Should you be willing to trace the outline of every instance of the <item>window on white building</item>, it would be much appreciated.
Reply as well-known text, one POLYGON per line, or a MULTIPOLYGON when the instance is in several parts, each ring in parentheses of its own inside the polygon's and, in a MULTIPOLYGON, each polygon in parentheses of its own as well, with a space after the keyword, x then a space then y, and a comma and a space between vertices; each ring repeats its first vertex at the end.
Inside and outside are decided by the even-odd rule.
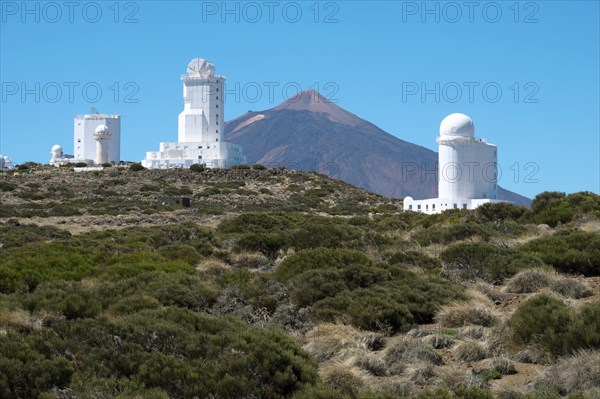
POLYGON ((463 203, 463 209, 467 209, 467 204, 465 203, 463 203))
POLYGON ((456 203, 452 204, 454 205, 454 209, 457 209, 458 207, 456 203))
POLYGON ((412 210, 413 209, 413 205, 409 205, 409 210, 412 210))
POLYGON ((420 210, 421 209, 421 205, 417 205, 417 209, 420 210))

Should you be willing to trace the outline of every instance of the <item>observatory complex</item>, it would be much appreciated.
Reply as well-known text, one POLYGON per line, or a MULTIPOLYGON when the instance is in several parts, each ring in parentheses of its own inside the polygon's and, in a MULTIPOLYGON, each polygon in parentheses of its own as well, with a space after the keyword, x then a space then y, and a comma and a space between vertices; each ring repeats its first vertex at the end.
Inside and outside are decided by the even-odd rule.
POLYGON ((74 156, 77 161, 83 162, 95 161, 96 157, 97 137, 96 139, 97 130, 100 126, 104 126, 110 133, 110 137, 106 139, 102 147, 106 147, 107 155, 107 162, 112 162, 117 163, 121 160, 120 155, 120 137, 121 119, 120 115, 99 114, 94 108, 91 113, 86 115, 76 115, 74 119, 74 156))
POLYGON ((73 163, 79 163, 84 162, 89 164, 116 163, 120 162, 120 115, 99 114, 93 107, 91 114, 81 115, 75 115, 74 120, 74 149, 75 155, 67 155, 63 153, 63 147, 57 144, 53 146, 50 152, 51 158, 49 162, 50 165, 58 166, 73 163))
POLYGON ((178 125, 178 142, 161 142, 159 152, 147 152, 142 164, 146 168, 188 168, 194 164, 201 164, 210 168, 228 168, 237 164, 245 163, 246 160, 240 145, 224 141, 224 100, 223 96, 225 77, 216 75, 215 66, 210 62, 204 59, 198 58, 191 61, 187 68, 187 75, 182 76, 183 86, 184 110, 179 114, 178 125))
POLYGON ((432 214, 439 213, 448 209, 473 209, 485 203, 506 201, 497 200, 497 184, 498 174, 496 145, 488 143, 484 140, 475 137, 475 131, 473 121, 466 115, 459 113, 455 113, 447 116, 440 125, 440 136, 436 139, 439 146, 438 179, 438 198, 419 200, 415 200, 410 197, 405 197, 403 206, 405 211, 414 211, 432 214))

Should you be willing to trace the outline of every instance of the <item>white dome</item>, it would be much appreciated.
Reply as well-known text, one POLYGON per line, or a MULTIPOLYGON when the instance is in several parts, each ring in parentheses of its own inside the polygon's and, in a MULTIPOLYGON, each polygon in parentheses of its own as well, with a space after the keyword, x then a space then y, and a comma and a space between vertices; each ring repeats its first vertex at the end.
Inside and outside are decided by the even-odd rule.
POLYGON ((52 145, 51 151, 54 152, 62 152, 63 149, 62 146, 58 145, 54 145, 53 147, 52 145))
POLYGON ((198 77, 203 78, 214 77, 216 72, 215 67, 213 63, 207 60, 201 58, 197 58, 190 61, 187 68, 187 72, 188 76, 193 77, 198 77))
POLYGON ((105 132, 109 131, 108 127, 105 125, 100 125, 95 129, 95 133, 105 132))
POLYGON ((472 119, 468 116, 464 114, 460 113, 453 113, 444 118, 440 125, 440 134, 443 136, 470 137, 474 137, 475 130, 474 125, 472 119))

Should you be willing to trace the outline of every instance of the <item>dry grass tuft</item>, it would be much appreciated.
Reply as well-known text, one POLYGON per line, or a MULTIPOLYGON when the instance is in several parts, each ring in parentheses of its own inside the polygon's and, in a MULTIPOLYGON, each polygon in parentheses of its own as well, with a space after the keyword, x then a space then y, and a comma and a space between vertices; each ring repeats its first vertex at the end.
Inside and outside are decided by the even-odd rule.
POLYGON ((364 379, 362 374, 354 368, 343 364, 334 362, 323 366, 321 370, 321 376, 324 383, 339 391, 340 393, 352 396, 354 396, 359 389, 364 386, 364 379))
POLYGON ((432 329, 424 326, 419 325, 413 328, 406 333, 407 336, 412 337, 420 338, 423 337, 433 334, 435 332, 432 329))
POLYGON ((436 320, 442 327, 459 327, 468 325, 472 325, 488 327, 493 325, 499 320, 498 316, 490 307, 475 301, 471 301, 469 302, 455 302, 442 307, 436 315, 436 320))
POLYGON ((0 311, 0 328, 8 330, 21 331, 29 331, 33 329, 33 324, 31 319, 25 311, 19 309, 17 310, 10 310, 6 308, 2 308, 0 311))
POLYGON ((472 286, 472 289, 484 295, 492 301, 495 302, 502 302, 508 299, 508 295, 502 292, 500 288, 488 283, 482 282, 478 282, 472 286))
POLYGON ((203 273, 220 276, 230 271, 231 267, 224 262, 220 260, 212 258, 204 260, 197 265, 196 268, 197 273, 203 273))
POLYGON ((431 363, 425 362, 419 362, 410 365, 407 367, 406 374, 408 379, 418 385, 425 385, 429 384, 434 377, 436 377, 436 371, 435 367, 431 363))
POLYGON ((363 332, 351 326, 341 324, 323 323, 318 325, 306 334, 305 338, 307 343, 302 347, 310 353, 320 362, 334 358, 340 361, 344 361, 353 356, 359 355, 367 351, 380 349, 383 345, 384 337, 380 334, 369 332, 363 332))
POLYGON ((600 388, 600 351, 586 350, 582 350, 572 356, 560 359, 558 363, 547 370, 545 374, 538 379, 533 385, 537 388, 551 388, 556 390, 562 395, 568 395, 577 391, 584 390, 592 390, 600 388))
POLYGON ((435 385, 444 388, 455 390, 459 388, 466 388, 483 387, 484 384, 482 380, 473 374, 471 370, 467 370, 454 366, 441 366, 436 371, 436 378, 434 381, 435 385))
POLYGON ((410 380, 398 378, 388 378, 379 384, 375 384, 376 389, 390 393, 399 397, 410 397, 414 388, 414 383, 410 380))
POLYGON ((493 301, 486 295, 478 290, 474 288, 468 288, 465 292, 465 293, 468 297, 472 303, 477 303, 481 305, 489 306, 493 306, 493 301))
POLYGON ((515 293, 533 293, 548 287, 555 276, 555 273, 542 269, 535 268, 521 271, 507 281, 505 287, 506 292, 515 293))
POLYGON ((406 336, 398 339, 387 347, 384 353, 383 358, 388 368, 389 374, 394 375, 403 374, 406 370, 408 365, 412 363, 418 362, 422 364, 425 363, 432 365, 439 365, 443 363, 442 357, 431 347, 422 343, 416 338, 406 336))
POLYGON ((388 372, 387 367, 384 361, 378 356, 372 353, 364 353, 358 357, 353 363, 357 366, 371 374, 380 377, 387 376, 388 372))
POLYGON ((494 394, 497 399, 521 399, 525 396, 522 392, 511 387, 499 387, 494 390, 494 394))
POLYGON ((443 333, 436 333, 423 338, 423 342, 435 349, 439 349, 446 348, 451 346, 455 343, 455 339, 451 336, 443 333))
POLYGON ((472 325, 473 326, 467 326, 459 328, 457 331, 456 337, 459 339, 463 339, 465 338, 470 339, 474 339, 478 340, 484 338, 486 331, 485 327, 472 325))
POLYGON ((579 279, 566 277, 560 277, 551 282, 550 286, 550 290, 563 296, 576 299, 579 299, 591 296, 593 292, 590 287, 586 282, 579 279))
POLYGON ((237 268, 246 268, 254 270, 265 271, 270 268, 270 263, 268 258, 264 254, 257 252, 243 252, 238 254, 234 254, 232 257, 232 265, 237 268))
POLYGON ((505 291, 513 293, 533 293, 541 290, 547 288, 556 293, 566 297, 578 299, 590 296, 592 295, 592 291, 587 283, 580 279, 567 276, 541 269, 529 269, 521 272, 512 277, 506 284, 505 291))
POLYGON ((476 361, 484 359, 486 356, 486 352, 484 344, 475 340, 469 339, 464 341, 463 341, 454 346, 453 351, 454 354, 457 359, 463 361, 476 361))
POLYGON ((491 371, 496 371, 504 375, 516 374, 517 372, 513 361, 506 357, 496 357, 491 359, 487 360, 483 363, 484 368, 491 371))

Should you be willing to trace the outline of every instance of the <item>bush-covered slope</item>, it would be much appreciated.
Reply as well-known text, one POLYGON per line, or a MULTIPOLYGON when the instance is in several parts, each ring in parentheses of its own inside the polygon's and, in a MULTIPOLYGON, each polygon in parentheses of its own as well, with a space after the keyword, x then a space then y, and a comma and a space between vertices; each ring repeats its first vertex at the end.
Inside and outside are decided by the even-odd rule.
POLYGON ((157 171, 109 168, 101 172, 75 174, 72 170, 38 167, 34 174, 0 174, 0 397, 15 398, 396 398, 401 397, 442 398, 545 398, 571 394, 586 399, 600 388, 594 377, 578 377, 585 390, 533 381, 524 368, 553 373, 545 364, 555 362, 561 371, 581 357, 595 358, 600 347, 598 333, 600 198, 592 193, 542 193, 529 209, 508 204, 485 205, 474 211, 454 210, 431 216, 403 211, 400 203, 316 174, 257 168, 157 171), (182 198, 191 198, 191 207, 184 207, 182 198), (517 387, 519 392, 509 392, 506 386, 517 387))

